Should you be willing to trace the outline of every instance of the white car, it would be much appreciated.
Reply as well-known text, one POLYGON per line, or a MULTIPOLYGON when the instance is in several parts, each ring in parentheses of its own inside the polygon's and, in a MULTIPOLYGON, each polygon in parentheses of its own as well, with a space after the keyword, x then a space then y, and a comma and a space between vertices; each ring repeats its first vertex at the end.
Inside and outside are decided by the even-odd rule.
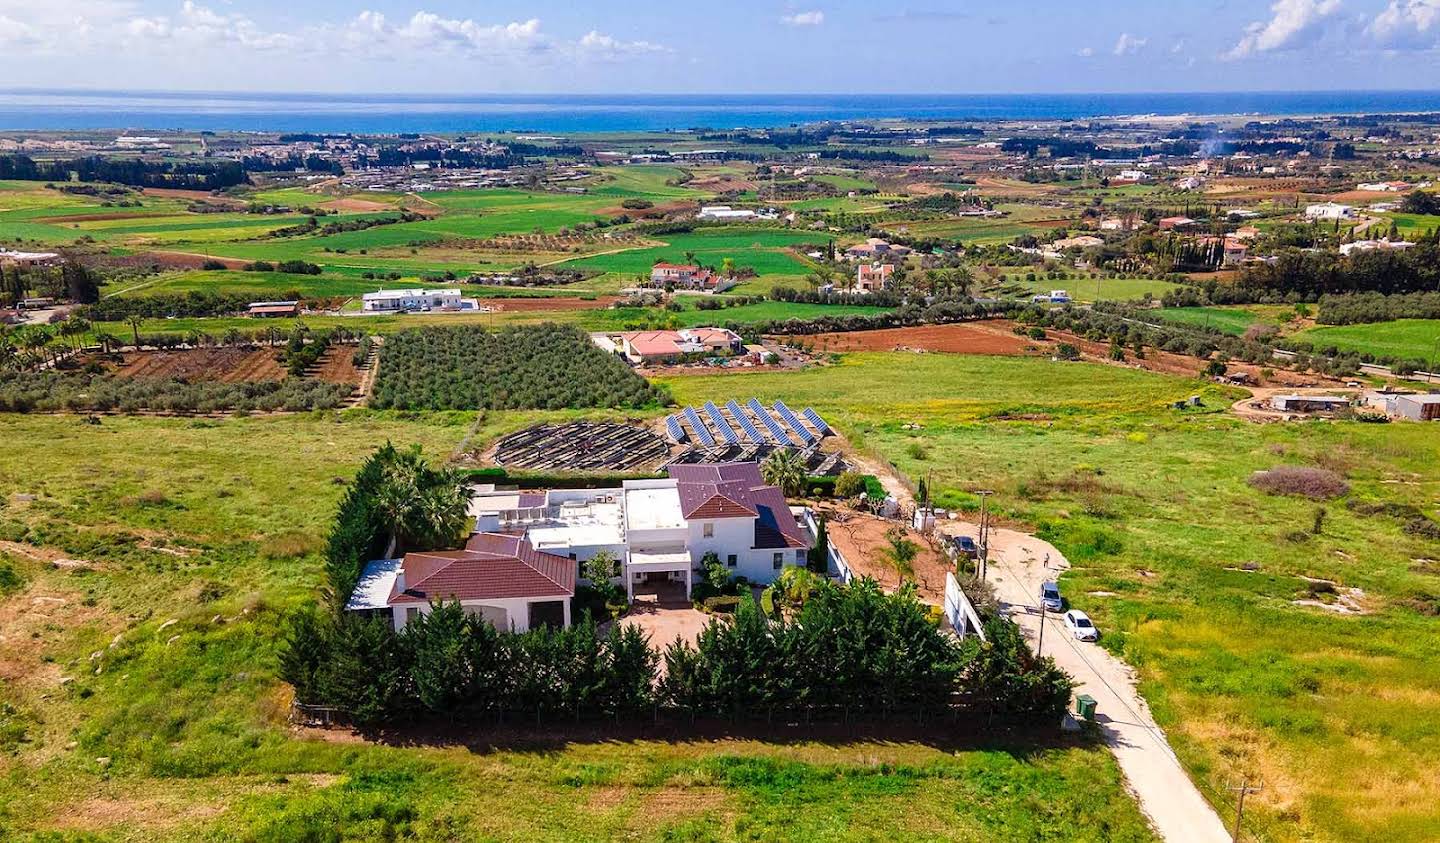
POLYGON ((1099 634, 1098 630, 1084 612, 1077 610, 1069 610, 1064 615, 1064 622, 1075 639, 1085 641, 1098 641, 1099 634))

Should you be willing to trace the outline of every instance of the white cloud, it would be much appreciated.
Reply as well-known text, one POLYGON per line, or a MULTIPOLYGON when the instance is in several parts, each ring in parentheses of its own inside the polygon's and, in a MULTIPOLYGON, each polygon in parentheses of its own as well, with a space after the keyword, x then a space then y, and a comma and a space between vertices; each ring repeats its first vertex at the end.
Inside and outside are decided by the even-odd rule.
POLYGON ((142 15, 132 0, 49 0, 42 8, 33 0, 0 0, 0 42, 12 52, 77 54, 84 53, 113 54, 167 51, 197 53, 218 48, 255 53, 282 51, 313 56, 343 55, 372 59, 421 58, 439 53, 496 63, 550 53, 573 60, 598 58, 612 60, 641 55, 671 53, 670 48, 647 41, 625 41, 594 30, 574 40, 550 38, 538 19, 490 24, 467 18, 451 18, 423 9, 395 22, 379 11, 367 10, 344 22, 321 22, 289 30, 268 30, 243 14, 220 11, 192 0, 183 0, 175 14, 142 15))
POLYGON ((624 41, 592 29, 577 42, 578 51, 584 56, 608 59, 615 59, 630 55, 645 54, 660 54, 674 52, 669 48, 646 40, 624 41))
POLYGON ((1170 47, 1170 54, 1179 54, 1183 52, 1186 45, 1184 40, 1178 40, 1170 47))
POLYGON ((825 17, 824 12, 819 10, 812 10, 782 16, 781 21, 782 23, 793 26, 817 26, 823 24, 825 17))
POLYGON ((207 7, 185 0, 177 16, 136 17, 129 20, 124 27, 125 36, 139 42, 169 41, 185 43, 197 46, 238 46, 255 50, 292 49, 299 47, 301 42, 293 34, 265 32, 251 20, 243 15, 218 13, 207 7))
POLYGON ((1113 49, 1113 55, 1120 56, 1132 55, 1138 52, 1147 45, 1149 39, 1133 36, 1128 31, 1120 35, 1113 49))
POLYGON ((1224 54, 1223 58, 1238 59, 1261 53, 1298 48, 1314 41, 1322 32, 1326 21, 1340 9, 1340 0, 1277 0, 1271 6, 1272 18, 1268 21, 1257 21, 1248 26, 1245 33, 1232 49, 1224 54))
POLYGON ((1091 47, 1087 46, 1077 50, 1076 55, 1083 58, 1088 58, 1094 56, 1095 50, 1091 47))
POLYGON ((1378 14, 1366 29, 1367 34, 1379 45, 1388 49, 1427 49, 1440 46, 1440 0, 1391 0, 1388 6, 1378 14))

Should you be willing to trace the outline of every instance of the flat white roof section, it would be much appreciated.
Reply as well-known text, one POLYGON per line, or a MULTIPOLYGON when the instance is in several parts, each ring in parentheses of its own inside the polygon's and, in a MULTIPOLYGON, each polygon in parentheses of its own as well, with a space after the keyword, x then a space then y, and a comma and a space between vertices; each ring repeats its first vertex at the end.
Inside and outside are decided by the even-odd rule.
POLYGON ((663 550, 631 551, 626 564, 628 572, 657 572, 690 570, 692 566, 691 554, 686 550, 663 550))
POLYGON ((381 559, 368 562, 365 567, 345 608, 350 611, 385 609, 389 608, 388 602, 401 567, 402 559, 381 559))
POLYGON ((686 522, 682 513, 678 491, 673 484, 665 487, 647 488, 627 488, 625 492, 626 517, 628 528, 632 530, 652 530, 680 528, 686 526, 686 522))

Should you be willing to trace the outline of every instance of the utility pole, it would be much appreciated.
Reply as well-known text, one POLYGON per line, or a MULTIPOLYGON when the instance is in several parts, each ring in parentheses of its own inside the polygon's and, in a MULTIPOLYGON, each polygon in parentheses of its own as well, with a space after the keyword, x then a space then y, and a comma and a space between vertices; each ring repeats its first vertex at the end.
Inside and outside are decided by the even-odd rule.
POLYGON ((1036 651, 1036 659, 1041 658, 1043 653, 1043 638, 1045 626, 1046 614, 1046 607, 1043 598, 1040 604, 1040 623, 1038 639, 1036 651))
POLYGON ((1258 792, 1262 789, 1260 785, 1251 786, 1247 778, 1243 778, 1240 786, 1228 788, 1238 793, 1235 824, 1232 836, 1233 843, 1239 843, 1241 836, 1241 827, 1245 797, 1249 794, 1258 792))
POLYGON ((993 490, 978 490, 974 493, 981 498, 981 515, 979 548, 980 566, 980 578, 983 582, 988 574, 988 547, 989 531, 987 501, 988 496, 993 494, 993 490))

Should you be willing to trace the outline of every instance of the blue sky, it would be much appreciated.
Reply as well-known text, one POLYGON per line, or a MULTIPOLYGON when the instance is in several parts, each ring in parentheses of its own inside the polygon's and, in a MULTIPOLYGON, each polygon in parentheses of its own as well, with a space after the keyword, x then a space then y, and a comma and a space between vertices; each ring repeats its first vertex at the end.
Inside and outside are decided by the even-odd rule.
POLYGON ((267 0, 0 0, 0 86, 215 90, 479 93, 1062 92, 1435 88, 1440 81, 1440 0, 1104 0, 1098 3, 948 0, 869 2, 850 0, 760 0, 580 3, 537 0, 522 2, 267 0))

